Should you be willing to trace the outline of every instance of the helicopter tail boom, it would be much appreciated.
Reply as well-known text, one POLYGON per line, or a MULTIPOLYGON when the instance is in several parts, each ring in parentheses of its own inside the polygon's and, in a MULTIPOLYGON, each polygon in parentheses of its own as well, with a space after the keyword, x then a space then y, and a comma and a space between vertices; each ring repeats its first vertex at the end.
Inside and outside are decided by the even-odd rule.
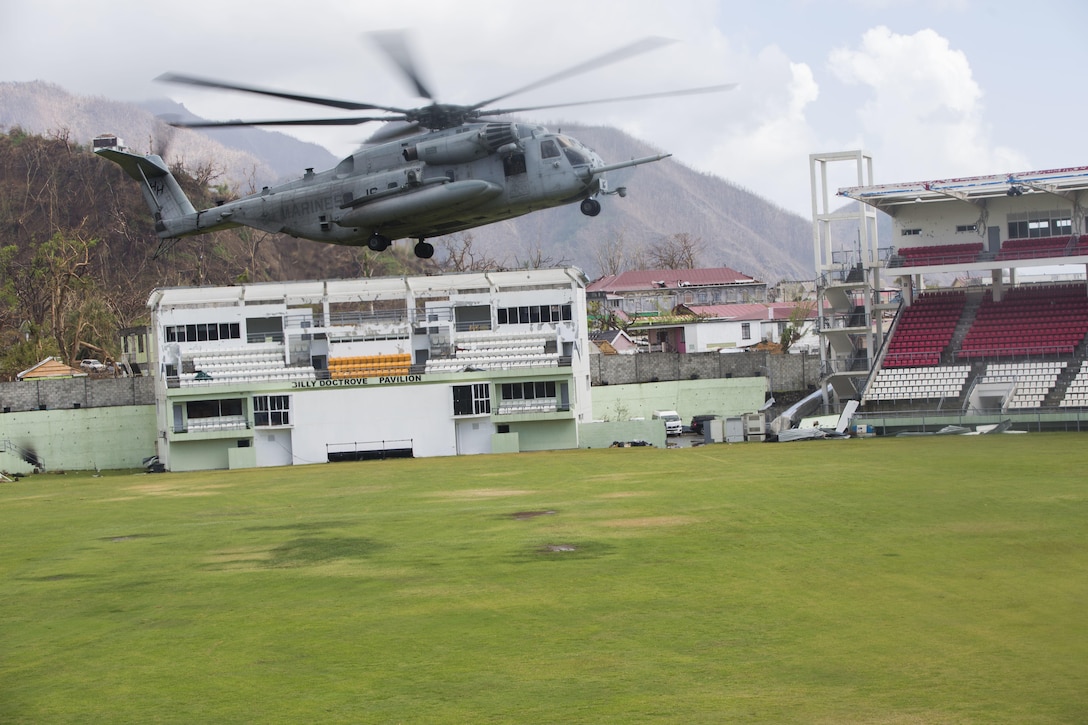
POLYGON ((171 238, 210 231, 212 227, 200 226, 198 213, 160 156, 156 155, 137 155, 115 148, 100 148, 95 150, 96 154, 116 163, 131 177, 140 183, 144 198, 155 218, 155 228, 161 238, 171 238))

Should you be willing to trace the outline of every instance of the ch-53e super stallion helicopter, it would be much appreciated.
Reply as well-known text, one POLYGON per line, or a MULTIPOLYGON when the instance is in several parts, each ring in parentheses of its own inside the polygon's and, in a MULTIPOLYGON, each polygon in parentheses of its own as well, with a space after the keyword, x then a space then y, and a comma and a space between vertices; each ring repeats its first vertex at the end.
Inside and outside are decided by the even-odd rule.
POLYGON ((195 209, 160 156, 131 154, 118 148, 97 148, 96 153, 118 164, 140 184, 160 238, 166 240, 241 226, 328 243, 359 246, 382 252, 397 238, 416 238, 414 253, 422 259, 433 257, 434 246, 424 240, 578 201, 583 214, 595 217, 602 209, 597 197, 606 194, 626 195, 626 188, 610 188, 604 175, 610 171, 661 160, 667 153, 608 164, 578 140, 531 124, 483 120, 492 117, 551 108, 722 91, 734 88, 733 84, 599 100, 513 108, 487 108, 498 101, 650 50, 671 41, 659 38, 645 38, 499 96, 470 105, 439 104, 422 81, 401 32, 385 32, 370 35, 430 105, 410 109, 295 94, 169 73, 158 79, 200 87, 231 90, 349 110, 378 110, 390 115, 339 118, 175 123, 171 125, 193 128, 306 125, 355 125, 375 121, 389 122, 363 146, 332 169, 317 173, 308 168, 303 178, 204 210, 195 209))

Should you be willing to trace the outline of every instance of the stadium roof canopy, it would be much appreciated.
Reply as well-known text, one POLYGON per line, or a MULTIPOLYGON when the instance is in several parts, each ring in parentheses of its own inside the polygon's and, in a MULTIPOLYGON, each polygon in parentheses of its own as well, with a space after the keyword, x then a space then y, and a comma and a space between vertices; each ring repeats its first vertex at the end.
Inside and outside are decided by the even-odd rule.
POLYGON ((1034 193, 1047 193, 1072 201, 1076 193, 1088 189, 1088 167, 1073 167, 1060 169, 1023 172, 951 179, 841 188, 837 194, 867 204, 894 216, 899 206, 956 200, 972 203, 980 203, 987 199, 999 197, 1013 197, 1034 193))

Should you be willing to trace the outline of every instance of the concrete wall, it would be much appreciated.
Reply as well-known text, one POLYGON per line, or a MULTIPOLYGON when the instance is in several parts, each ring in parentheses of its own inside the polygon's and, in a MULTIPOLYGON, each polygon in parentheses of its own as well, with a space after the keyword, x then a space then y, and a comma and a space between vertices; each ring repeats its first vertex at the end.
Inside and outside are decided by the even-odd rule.
POLYGON ((726 417, 757 411, 764 403, 766 390, 766 379, 761 377, 749 377, 717 380, 683 380, 635 385, 612 385, 595 388, 593 402, 594 421, 624 421, 634 418, 650 419, 654 410, 676 410, 686 425, 694 415, 717 414, 726 417))
MULTIPOLYGON (((155 405, 137 405, 78 409, 34 411, 0 414, 0 443, 8 441, 21 448, 34 451, 43 462, 47 470, 82 470, 140 468, 143 459, 156 453, 155 405)), ((15 472, 29 472, 30 466, 8 452, 0 460, 0 468, 15 472)))
POLYGON ((665 430, 660 420, 633 420, 598 422, 584 424, 579 428, 581 448, 606 448, 617 442, 644 441, 656 447, 664 448, 667 444, 665 430))
MULTIPOLYGON (((747 351, 732 353, 641 353, 633 355, 590 355, 591 380, 594 386, 608 386, 665 381, 739 378, 769 375, 774 392, 808 390, 818 385, 820 377, 820 356, 805 353, 791 354, 775 354, 767 352, 747 351)), ((595 388, 593 393, 595 398, 601 388, 595 388)))
POLYGON ((55 380, 23 381, 0 383, 0 412, 39 411, 44 406, 46 410, 103 407, 155 405, 154 379, 150 377, 100 378, 83 377, 55 380))
POLYGON ((509 423, 510 433, 518 435, 519 451, 536 451, 569 449, 578 447, 578 429, 576 421, 572 419, 549 421, 536 421, 529 423, 509 423))

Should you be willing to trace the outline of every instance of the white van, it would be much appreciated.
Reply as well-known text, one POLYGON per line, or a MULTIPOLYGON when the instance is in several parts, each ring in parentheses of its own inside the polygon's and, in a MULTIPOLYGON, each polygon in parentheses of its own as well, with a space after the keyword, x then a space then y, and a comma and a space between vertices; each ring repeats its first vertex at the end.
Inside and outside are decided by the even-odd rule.
POLYGON ((676 411, 666 410, 653 411, 653 419, 659 419, 663 421, 665 426, 667 436, 681 435, 683 431, 683 427, 682 420, 676 411))

